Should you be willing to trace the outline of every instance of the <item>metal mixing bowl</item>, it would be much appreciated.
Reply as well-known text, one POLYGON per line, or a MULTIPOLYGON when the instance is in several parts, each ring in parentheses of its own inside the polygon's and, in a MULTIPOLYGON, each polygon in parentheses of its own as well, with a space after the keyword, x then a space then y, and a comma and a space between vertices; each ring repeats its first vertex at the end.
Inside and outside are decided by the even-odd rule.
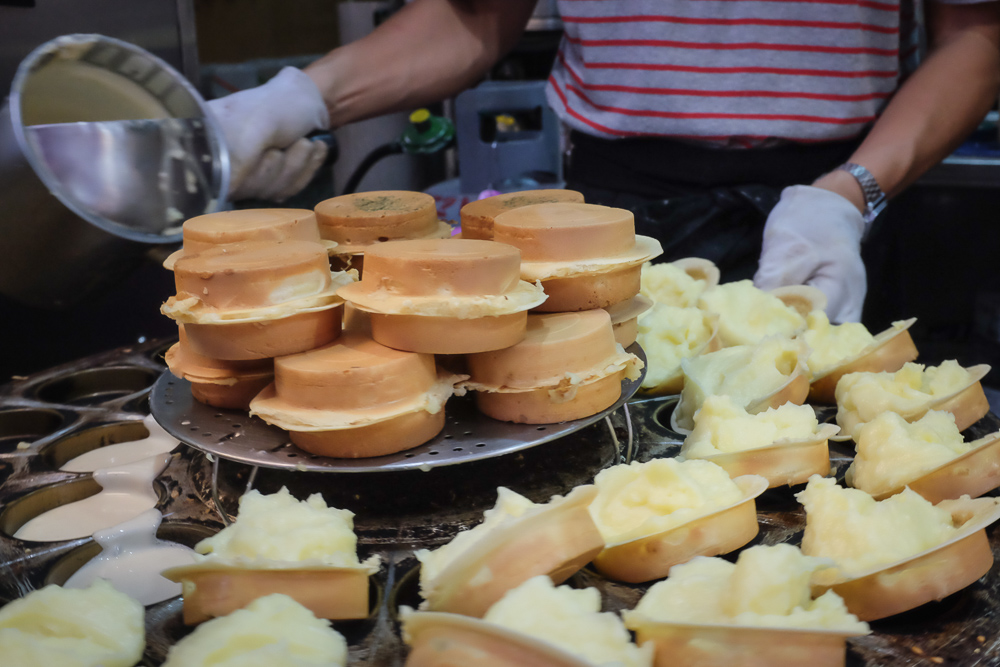
POLYGON ((180 242, 182 220, 219 209, 228 190, 229 161, 219 126, 194 87, 166 63, 137 46, 99 35, 68 35, 37 47, 19 66, 10 95, 0 111, 0 200, 5 204, 0 223, 5 255, 0 265, 0 292, 30 305, 56 307, 78 302, 123 278, 151 247, 180 242))

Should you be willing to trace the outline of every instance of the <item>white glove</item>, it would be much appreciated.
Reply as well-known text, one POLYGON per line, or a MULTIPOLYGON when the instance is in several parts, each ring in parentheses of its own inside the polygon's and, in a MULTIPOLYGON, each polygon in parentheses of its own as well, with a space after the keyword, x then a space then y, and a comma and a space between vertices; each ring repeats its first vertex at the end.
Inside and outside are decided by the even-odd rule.
POLYGON ((754 282, 760 289, 771 289, 785 285, 808 284, 819 288, 828 298, 827 315, 832 322, 859 322, 867 289, 866 272, 860 254, 860 246, 865 226, 861 213, 850 201, 835 192, 810 186, 793 186, 784 189, 779 202, 769 215, 764 228, 762 252, 754 282))
POLYGON ((326 157, 327 147, 323 142, 303 139, 313 130, 329 128, 329 115, 320 91, 308 75, 294 67, 285 67, 266 84, 208 102, 209 106, 219 122, 229 151, 231 167, 229 198, 235 200, 253 197, 281 201, 305 187, 326 157))

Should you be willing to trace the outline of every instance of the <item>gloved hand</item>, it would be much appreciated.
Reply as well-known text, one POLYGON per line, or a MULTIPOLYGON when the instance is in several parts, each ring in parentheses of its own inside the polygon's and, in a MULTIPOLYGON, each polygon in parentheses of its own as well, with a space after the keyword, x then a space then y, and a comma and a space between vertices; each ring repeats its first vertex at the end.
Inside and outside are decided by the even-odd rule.
POLYGON ((859 322, 867 289, 865 268, 860 255, 860 243, 866 226, 861 214, 850 201, 835 192, 811 186, 793 186, 784 189, 779 202, 771 212, 764 227, 762 252, 754 282, 760 289, 771 289, 785 285, 808 284, 819 288, 828 298, 827 314, 832 322, 859 322))
POLYGON ((230 199, 258 198, 281 201, 305 187, 324 160, 328 150, 325 142, 303 139, 312 130, 329 129, 329 115, 319 89, 305 73, 293 67, 285 67, 266 84, 208 102, 209 106, 219 122, 228 147, 231 164, 230 199))

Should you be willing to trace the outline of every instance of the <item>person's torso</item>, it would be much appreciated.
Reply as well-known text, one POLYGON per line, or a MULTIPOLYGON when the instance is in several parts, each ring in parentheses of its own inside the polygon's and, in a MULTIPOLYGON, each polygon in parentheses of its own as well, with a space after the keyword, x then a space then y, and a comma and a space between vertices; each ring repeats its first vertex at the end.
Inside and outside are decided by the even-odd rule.
POLYGON ((732 147, 768 145, 780 141, 816 142, 854 137, 874 120, 897 87, 900 74, 900 0, 893 0, 559 0, 565 33, 547 89, 549 102, 568 126, 592 135, 608 137, 659 136, 715 143, 732 147))

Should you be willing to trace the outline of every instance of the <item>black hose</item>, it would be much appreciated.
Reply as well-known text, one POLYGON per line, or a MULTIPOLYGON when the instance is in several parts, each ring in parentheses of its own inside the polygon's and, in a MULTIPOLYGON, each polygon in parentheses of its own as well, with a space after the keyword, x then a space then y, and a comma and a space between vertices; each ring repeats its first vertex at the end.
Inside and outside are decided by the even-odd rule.
POLYGON ((383 158, 403 152, 403 145, 398 141, 392 141, 376 148, 369 153, 357 166, 345 185, 344 190, 342 194, 349 194, 354 193, 363 178, 374 164, 383 158))

